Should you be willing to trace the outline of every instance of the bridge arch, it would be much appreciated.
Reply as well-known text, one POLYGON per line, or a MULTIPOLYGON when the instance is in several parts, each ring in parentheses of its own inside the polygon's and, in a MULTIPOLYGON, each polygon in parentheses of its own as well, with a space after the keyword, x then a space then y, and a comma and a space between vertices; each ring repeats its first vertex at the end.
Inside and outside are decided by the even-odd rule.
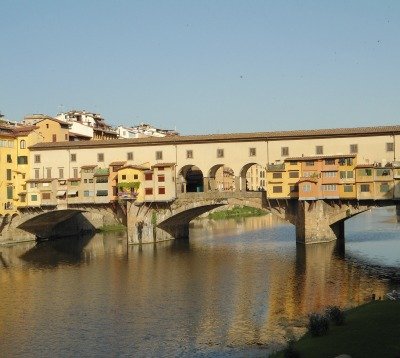
POLYGON ((235 174, 233 169, 228 166, 224 164, 216 164, 211 167, 208 172, 208 177, 205 181, 206 189, 213 191, 235 191, 235 174))
POLYGON ((239 172, 239 176, 240 190, 243 191, 255 191, 266 190, 267 183, 265 166, 257 162, 249 162, 242 166, 239 172))
POLYGON ((178 175, 177 186, 178 186, 177 191, 181 193, 192 192, 204 192, 204 175, 202 170, 195 165, 189 164, 184 166, 178 171, 178 175))

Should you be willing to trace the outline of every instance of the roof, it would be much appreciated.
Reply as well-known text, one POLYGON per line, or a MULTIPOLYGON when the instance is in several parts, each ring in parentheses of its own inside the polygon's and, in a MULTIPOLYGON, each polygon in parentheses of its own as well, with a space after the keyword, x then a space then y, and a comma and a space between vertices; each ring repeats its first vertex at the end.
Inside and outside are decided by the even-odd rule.
POLYGON ((82 134, 69 131, 69 135, 70 137, 85 138, 90 139, 93 137, 91 136, 90 136, 82 134))
POLYGON ((125 164, 127 162, 125 161, 116 161, 111 163, 110 162, 109 166, 117 166, 121 165, 121 166, 125 164))
POLYGON ((125 166, 124 166, 118 169, 118 171, 126 169, 131 169, 144 170, 148 170, 149 168, 145 166, 139 165, 127 165, 125 166))
POLYGON ((39 143, 31 147, 33 149, 79 148, 102 147, 139 146, 153 146, 163 144, 168 144, 172 145, 176 144, 195 143, 220 142, 257 141, 273 141, 286 139, 329 138, 333 136, 338 137, 368 136, 400 134, 400 125, 391 125, 387 126, 347 128, 304 130, 283 131, 269 132, 240 133, 228 134, 193 135, 183 136, 150 137, 142 138, 118 139, 77 142, 61 142, 39 143))
POLYGON ((109 169, 107 168, 100 168, 95 171, 94 176, 108 176, 109 174, 109 169))
POLYGON ((356 154, 349 154, 347 155, 330 155, 322 156, 324 155, 319 156, 299 157, 294 157, 286 158, 285 161, 306 161, 310 160, 327 159, 332 159, 351 158, 355 158, 356 156, 356 154))
POLYGON ((82 168, 80 169, 91 169, 97 167, 97 165, 85 165, 80 167, 82 168))
POLYGON ((167 167, 171 167, 176 165, 176 163, 158 163, 154 165, 153 164, 152 168, 167 167))
POLYGON ((33 184, 34 182, 39 183, 45 183, 52 182, 52 181, 57 179, 54 178, 49 178, 45 179, 30 179, 25 182, 30 183, 32 182, 33 184))

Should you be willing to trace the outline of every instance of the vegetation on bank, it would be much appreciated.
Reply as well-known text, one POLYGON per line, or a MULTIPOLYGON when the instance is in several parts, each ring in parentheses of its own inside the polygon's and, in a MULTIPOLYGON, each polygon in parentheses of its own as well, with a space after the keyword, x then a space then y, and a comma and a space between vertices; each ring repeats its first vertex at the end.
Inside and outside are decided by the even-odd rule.
POLYGON ((264 210, 246 206, 236 206, 231 209, 227 210, 216 211, 209 214, 208 217, 210 219, 218 220, 234 218, 245 217, 262 216, 268 214, 268 212, 264 210))
POLYGON ((352 358, 363 357, 400 357, 400 301, 374 301, 365 305, 346 311, 346 318, 343 325, 335 325, 331 324, 326 335, 320 336, 313 336, 309 332, 298 341, 291 344, 291 350, 294 354, 279 352, 270 356, 275 358, 282 357, 294 356, 311 358, 316 357, 335 357, 341 354, 349 354, 352 358))
POLYGON ((110 232, 125 231, 127 227, 121 224, 113 224, 111 225, 105 225, 98 229, 97 231, 102 232, 110 232))

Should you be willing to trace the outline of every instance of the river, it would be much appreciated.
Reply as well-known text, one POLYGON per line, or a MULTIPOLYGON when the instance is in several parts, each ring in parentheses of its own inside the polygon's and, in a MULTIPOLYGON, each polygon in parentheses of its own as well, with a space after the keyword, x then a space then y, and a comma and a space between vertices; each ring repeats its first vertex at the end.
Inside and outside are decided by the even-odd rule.
POLYGON ((268 215, 263 217, 218 221, 198 220, 191 225, 190 240, 176 240, 155 245, 127 246, 124 234, 100 234, 90 237, 43 243, 24 243, 0 248, 0 351, 2 357, 104 357, 232 357, 263 357, 290 338, 304 334, 309 312, 322 311, 327 305, 338 305, 345 308, 359 305, 370 299, 373 294, 378 298, 399 285, 388 277, 400 267, 400 245, 399 228, 393 208, 383 208, 362 214, 346 222, 346 249, 338 248, 335 243, 296 247, 294 227, 268 215))

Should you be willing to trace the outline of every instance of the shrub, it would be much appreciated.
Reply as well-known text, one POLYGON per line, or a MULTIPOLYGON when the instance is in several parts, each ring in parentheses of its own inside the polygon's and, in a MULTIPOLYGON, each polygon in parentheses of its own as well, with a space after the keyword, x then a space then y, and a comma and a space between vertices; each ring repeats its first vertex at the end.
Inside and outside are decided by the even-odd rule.
POLYGON ((300 358, 300 353, 295 349, 294 345, 294 341, 292 340, 291 339, 288 343, 288 346, 284 349, 283 353, 285 358, 300 358))
POLYGON ((314 313, 309 316, 309 319, 308 330, 312 336, 321 336, 325 335, 328 331, 329 327, 329 321, 327 317, 323 315, 316 313, 314 313))
POLYGON ((326 315, 330 321, 334 323, 336 325, 343 325, 345 321, 345 312, 342 310, 337 306, 331 306, 326 309, 326 315))

